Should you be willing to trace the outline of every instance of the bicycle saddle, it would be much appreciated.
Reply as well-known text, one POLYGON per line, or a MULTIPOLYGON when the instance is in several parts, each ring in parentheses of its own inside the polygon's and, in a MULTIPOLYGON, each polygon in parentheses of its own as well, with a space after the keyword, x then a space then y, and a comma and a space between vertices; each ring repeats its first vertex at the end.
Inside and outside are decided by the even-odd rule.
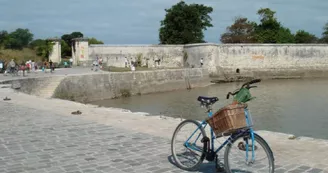
POLYGON ((212 104, 213 104, 219 100, 218 97, 210 97, 200 96, 196 99, 199 101, 203 103, 212 104))

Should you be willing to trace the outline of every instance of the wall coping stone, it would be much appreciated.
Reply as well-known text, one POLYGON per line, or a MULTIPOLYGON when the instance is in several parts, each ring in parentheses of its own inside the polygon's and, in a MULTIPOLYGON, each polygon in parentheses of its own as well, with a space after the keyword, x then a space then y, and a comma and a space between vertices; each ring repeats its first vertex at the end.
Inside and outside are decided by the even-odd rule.
POLYGON ((247 44, 243 43, 233 44, 227 44, 209 43, 197 43, 193 44, 189 44, 181 45, 182 44, 167 45, 145 44, 91 44, 90 47, 187 47, 206 46, 216 46, 220 47, 233 46, 278 46, 317 46, 319 47, 324 46, 328 46, 328 44, 247 44))

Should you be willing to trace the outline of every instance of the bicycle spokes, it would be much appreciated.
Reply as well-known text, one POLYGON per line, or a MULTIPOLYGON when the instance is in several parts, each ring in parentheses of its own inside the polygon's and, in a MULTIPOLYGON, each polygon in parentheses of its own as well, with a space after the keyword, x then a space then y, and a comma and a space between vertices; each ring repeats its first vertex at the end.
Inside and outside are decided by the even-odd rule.
POLYGON ((204 145, 201 141, 201 140, 205 135, 205 133, 201 127, 202 127, 198 122, 194 121, 185 121, 180 124, 177 128, 174 134, 172 141, 172 153, 175 160, 177 166, 179 167, 187 170, 192 169, 198 165, 203 161, 204 145))
POLYGON ((266 153, 260 144, 257 143, 256 140, 252 140, 251 137, 243 137, 245 138, 240 138, 232 144, 231 150, 229 154, 229 161, 230 167, 234 170, 238 172, 256 172, 255 170, 259 168, 264 168, 268 169, 269 166, 266 158, 268 158, 266 153))

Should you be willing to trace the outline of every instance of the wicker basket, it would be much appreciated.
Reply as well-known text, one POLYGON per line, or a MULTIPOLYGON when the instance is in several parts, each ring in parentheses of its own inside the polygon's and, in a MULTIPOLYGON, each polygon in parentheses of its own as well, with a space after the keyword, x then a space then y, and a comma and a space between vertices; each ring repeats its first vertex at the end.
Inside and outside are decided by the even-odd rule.
POLYGON ((217 111, 213 116, 205 120, 210 125, 214 132, 216 136, 219 136, 228 135, 236 131, 236 130, 246 128, 247 126, 244 108, 247 107, 247 104, 230 104, 226 106, 217 111))

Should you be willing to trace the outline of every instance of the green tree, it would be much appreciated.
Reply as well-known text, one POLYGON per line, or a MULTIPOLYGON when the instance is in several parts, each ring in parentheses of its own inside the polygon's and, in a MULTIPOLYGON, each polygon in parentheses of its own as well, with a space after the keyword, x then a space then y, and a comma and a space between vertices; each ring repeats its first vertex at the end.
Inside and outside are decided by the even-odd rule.
POLYGON ((89 45, 92 44, 104 44, 102 41, 98 40, 95 38, 90 38, 88 41, 89 45))
POLYGON ((165 9, 166 13, 164 20, 161 21, 161 26, 159 30, 159 39, 161 44, 184 44, 197 43, 201 43, 205 42, 204 37, 203 30, 207 30, 208 27, 212 27, 211 20, 212 20, 209 15, 213 10, 213 8, 200 4, 193 4, 187 5, 184 1, 180 1, 180 2, 174 5, 169 9, 165 9))
POLYGON ((27 29, 18 28, 13 32, 8 35, 8 39, 5 42, 5 48, 12 49, 16 49, 20 50, 24 48, 25 47, 27 47, 29 43, 33 40, 33 34, 27 29))
POLYGON ((73 32, 69 35, 71 35, 72 39, 77 38, 82 38, 84 36, 83 33, 79 32, 73 32))
POLYGON ((36 50, 36 48, 45 44, 46 44, 46 40, 40 39, 35 39, 37 40, 33 40, 33 41, 29 43, 29 48, 36 50))
POLYGON ((54 42, 53 44, 53 42, 49 40, 45 40, 44 44, 45 42, 45 44, 40 45, 36 47, 36 53, 38 56, 42 56, 44 58, 48 61, 49 59, 49 57, 53 49, 54 42))
POLYGON ((79 32, 73 32, 70 34, 66 34, 62 35, 61 39, 65 41, 68 47, 67 49, 63 50, 62 51, 62 55, 65 56, 72 56, 72 52, 71 48, 72 44, 72 39, 77 38, 82 38, 84 36, 83 33, 79 32))
POLYGON ((289 28, 286 28, 281 26, 278 31, 276 41, 278 43, 295 43, 295 37, 291 32, 289 28))
POLYGON ((277 43, 277 38, 278 32, 280 28, 280 24, 273 15, 277 12, 275 12, 268 8, 260 8, 257 13, 260 17, 260 19, 261 23, 256 27, 256 32, 255 30, 256 36, 256 38, 257 42, 262 43, 277 43))
POLYGON ((68 56, 67 55, 67 53, 70 52, 71 54, 71 46, 70 46, 63 40, 61 40, 61 53, 62 57, 68 56))
POLYGON ((5 42, 8 38, 8 32, 4 30, 2 31, 0 31, 0 49, 4 44, 5 42))
POLYGON ((231 26, 227 27, 226 32, 227 33, 222 34, 221 37, 220 41, 223 43, 254 43, 256 42, 254 34, 255 29, 257 24, 255 22, 251 22, 246 18, 241 17, 237 17, 234 22, 231 26))
POLYGON ((323 43, 328 43, 328 22, 324 25, 323 29, 322 38, 321 36, 320 42, 323 43))
POLYGON ((289 29, 282 26, 280 22, 276 19, 275 14, 276 12, 268 8, 260 8, 257 13, 260 17, 260 19, 261 23, 256 27, 255 31, 256 39, 258 43, 294 43, 295 38, 294 37, 294 36, 289 29))
POLYGON ((277 18, 276 20, 275 13, 277 12, 270 10, 272 9, 266 8, 262 8, 258 10, 257 13, 259 16, 260 14, 260 21, 263 23, 265 23, 269 21, 277 21, 277 18))
POLYGON ((311 34, 310 33, 303 30, 298 30, 295 35, 295 43, 317 43, 318 39, 315 35, 311 34))

